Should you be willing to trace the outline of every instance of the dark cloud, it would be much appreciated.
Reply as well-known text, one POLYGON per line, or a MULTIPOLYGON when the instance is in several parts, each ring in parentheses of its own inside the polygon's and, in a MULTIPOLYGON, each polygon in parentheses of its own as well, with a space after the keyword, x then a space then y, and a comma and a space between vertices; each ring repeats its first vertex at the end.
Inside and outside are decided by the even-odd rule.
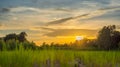
POLYGON ((65 18, 58 20, 50 22, 47 22, 49 23, 45 25, 47 25, 58 24, 63 23, 72 19, 74 18, 72 17, 67 17, 69 18, 65 18))
POLYGON ((91 36, 95 36, 96 35, 98 31, 96 30, 82 29, 53 29, 55 30, 51 30, 54 32, 50 32, 46 34, 43 34, 50 37, 63 36, 71 36, 82 35, 91 36))
POLYGON ((9 12, 11 10, 8 8, 0 8, 0 12, 9 12))
POLYGON ((26 29, 7 29, 5 30, 0 30, 1 33, 3 34, 15 33, 19 33, 25 31, 23 32, 30 33, 39 33, 39 31, 37 31, 26 29), (3 32, 1 32, 1 31, 2 31, 3 32))
MULTIPOLYGON (((116 6, 114 7, 110 7, 102 8, 95 11, 90 12, 86 14, 79 15, 74 17, 69 17, 57 20, 50 22, 49 21, 47 25, 60 24, 70 20, 74 20, 74 19, 86 17, 87 19, 90 15, 91 16, 95 13, 96 13, 96 11, 103 13, 102 12, 102 11, 113 10, 119 8, 120 8, 120 6, 116 6)), ((97 16, 92 16, 95 17, 97 16)), ((100 13, 100 15, 101 15, 101 14, 100 13)), ((91 17, 91 18, 92 18, 93 17, 91 17)))
POLYGON ((65 18, 58 20, 50 22, 49 21, 47 25, 58 24, 63 23, 70 20, 82 17, 89 15, 90 14, 82 14, 84 15, 80 15, 75 17, 71 17, 65 18))
POLYGON ((51 31, 55 31, 55 29, 43 27, 35 27, 36 29, 40 29, 38 28, 42 29, 51 31))
POLYGON ((94 30, 86 29, 56 29, 44 27, 38 27, 41 29, 47 30, 52 32, 46 33, 43 35, 51 37, 62 36, 72 36, 81 35, 94 36, 97 34, 98 30, 94 30))

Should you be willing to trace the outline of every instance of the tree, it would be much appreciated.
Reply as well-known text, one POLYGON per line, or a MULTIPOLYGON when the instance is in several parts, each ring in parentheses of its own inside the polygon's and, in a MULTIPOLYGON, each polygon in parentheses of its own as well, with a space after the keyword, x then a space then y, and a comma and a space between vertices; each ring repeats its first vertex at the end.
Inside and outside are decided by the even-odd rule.
POLYGON ((113 35, 111 36, 112 42, 111 49, 115 49, 119 47, 120 37, 120 32, 118 31, 114 31, 113 35))
POLYGON ((106 49, 107 50, 112 49, 116 49, 118 45, 118 44, 120 41, 120 32, 118 31, 116 31, 116 26, 114 25, 111 26, 111 25, 107 26, 104 26, 99 32, 98 39, 97 40, 97 44, 99 48, 106 49))
POLYGON ((5 42, 10 40, 14 40, 12 39, 17 40, 17 35, 14 33, 10 34, 7 35, 3 38, 5 42))
POLYGON ((27 36, 26 32, 21 32, 21 33, 17 35, 17 34, 14 33, 10 34, 7 35, 3 38, 5 42, 11 40, 19 40, 17 41, 22 42, 27 41, 26 36, 27 36))
POLYGON ((26 32, 21 32, 18 36, 18 40, 21 42, 27 41, 26 36, 27 36, 26 32))

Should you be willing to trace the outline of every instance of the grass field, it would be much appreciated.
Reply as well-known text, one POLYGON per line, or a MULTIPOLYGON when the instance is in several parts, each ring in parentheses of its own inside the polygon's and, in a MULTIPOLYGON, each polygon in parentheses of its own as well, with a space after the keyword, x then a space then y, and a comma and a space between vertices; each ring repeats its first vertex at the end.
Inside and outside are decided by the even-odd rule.
POLYGON ((36 51, 30 50, 23 50, 7 51, 1 51, 0 54, 0 67, 120 67, 120 52, 118 51, 83 51, 67 50, 56 50, 52 49, 50 50, 34 50, 36 51))

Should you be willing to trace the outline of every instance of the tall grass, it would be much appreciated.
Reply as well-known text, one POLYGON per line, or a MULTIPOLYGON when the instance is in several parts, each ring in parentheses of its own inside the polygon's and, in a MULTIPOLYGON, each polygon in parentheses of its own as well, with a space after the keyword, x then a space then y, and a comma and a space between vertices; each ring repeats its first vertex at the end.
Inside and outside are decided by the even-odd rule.
POLYGON ((67 50, 56 50, 52 49, 48 50, 47 49, 41 50, 29 50, 19 49, 21 50, 7 51, 1 51, 0 54, 0 67, 76 67, 74 66, 79 65, 79 61, 84 67, 120 67, 120 52, 118 51, 83 51, 67 50))

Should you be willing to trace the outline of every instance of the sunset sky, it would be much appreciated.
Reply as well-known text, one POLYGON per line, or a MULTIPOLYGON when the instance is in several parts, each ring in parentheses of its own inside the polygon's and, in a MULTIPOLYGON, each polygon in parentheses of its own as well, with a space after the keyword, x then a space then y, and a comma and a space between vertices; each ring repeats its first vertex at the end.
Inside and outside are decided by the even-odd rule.
POLYGON ((10 33, 19 33, 23 31, 25 31, 28 35, 28 40, 36 42, 38 44, 42 44, 40 43, 45 42, 49 43, 52 42, 67 43, 73 41, 75 41, 76 37, 77 36, 81 36, 89 38, 93 38, 97 36, 97 33, 103 26, 108 25, 113 25, 113 24, 117 25, 118 28, 120 28, 120 0, 0 0, 0 37, 2 37, 10 33))

